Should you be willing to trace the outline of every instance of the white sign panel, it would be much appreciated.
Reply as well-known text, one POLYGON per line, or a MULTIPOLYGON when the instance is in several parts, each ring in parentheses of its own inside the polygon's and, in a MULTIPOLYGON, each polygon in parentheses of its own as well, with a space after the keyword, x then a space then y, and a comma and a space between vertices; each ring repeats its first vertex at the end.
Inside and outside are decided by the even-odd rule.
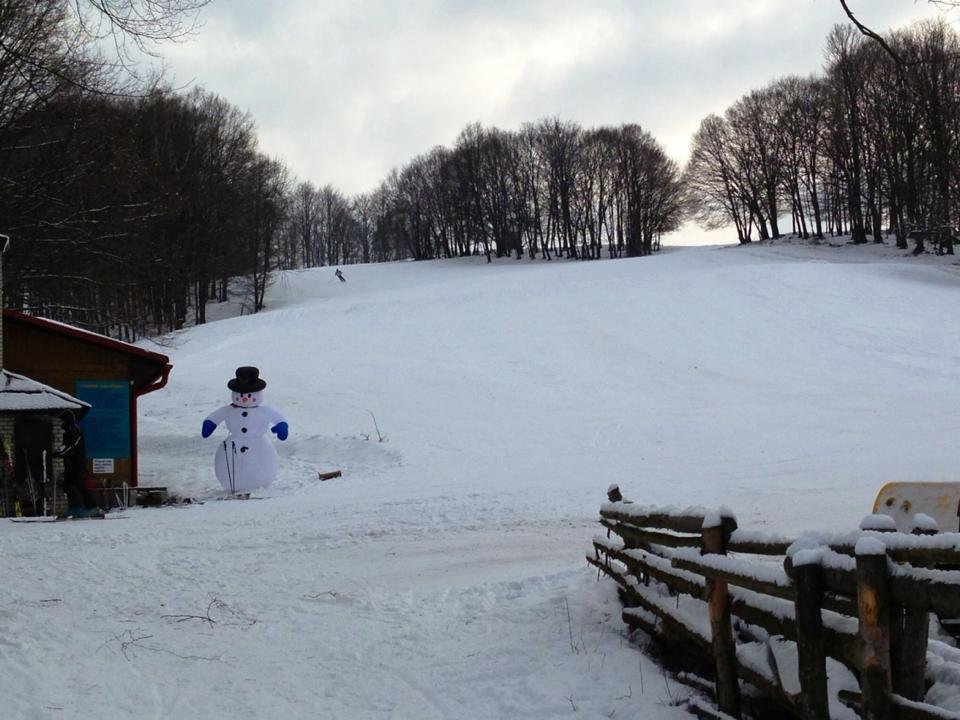
POLYGON ((93 474, 112 474, 115 472, 114 465, 114 458, 95 458, 92 460, 93 470, 93 474))

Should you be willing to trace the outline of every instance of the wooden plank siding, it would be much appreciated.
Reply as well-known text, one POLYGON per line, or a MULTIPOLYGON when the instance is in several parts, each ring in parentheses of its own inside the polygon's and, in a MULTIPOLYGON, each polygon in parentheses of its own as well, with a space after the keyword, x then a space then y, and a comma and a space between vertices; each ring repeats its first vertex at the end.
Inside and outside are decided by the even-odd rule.
POLYGON ((92 459, 88 457, 87 469, 98 488, 137 484, 136 460, 137 454, 137 398, 141 393, 163 386, 170 368, 168 357, 124 343, 39 318, 30 317, 6 309, 3 314, 3 339, 5 368, 73 395, 77 392, 77 381, 119 381, 129 386, 130 430, 130 456, 123 458, 114 458, 114 473, 92 475, 92 459))

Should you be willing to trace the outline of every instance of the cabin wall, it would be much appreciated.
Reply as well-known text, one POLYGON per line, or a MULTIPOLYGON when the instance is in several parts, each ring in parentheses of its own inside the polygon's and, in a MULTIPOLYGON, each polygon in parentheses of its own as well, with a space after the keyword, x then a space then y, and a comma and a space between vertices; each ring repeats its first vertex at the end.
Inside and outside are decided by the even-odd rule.
POLYGON ((2 331, 6 338, 6 369, 29 377, 90 403, 95 407, 81 422, 87 446, 87 470, 96 487, 118 487, 125 483, 132 485, 137 484, 132 471, 136 449, 136 406, 131 377, 131 361, 129 356, 118 351, 7 318, 2 331))

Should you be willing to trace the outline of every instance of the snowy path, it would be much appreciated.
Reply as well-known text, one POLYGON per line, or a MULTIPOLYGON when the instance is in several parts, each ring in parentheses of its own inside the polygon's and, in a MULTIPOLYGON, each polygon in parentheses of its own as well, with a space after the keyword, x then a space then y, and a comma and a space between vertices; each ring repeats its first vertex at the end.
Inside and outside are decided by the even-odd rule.
POLYGON ((583 569, 580 555, 593 527, 572 524, 500 527, 445 534, 370 531, 354 535, 315 530, 294 510, 266 520, 262 502, 214 503, 182 509, 130 511, 131 519, 27 528, 0 534, 9 577, 21 578, 16 591, 4 590, 4 624, 18 631, 0 644, 0 661, 8 687, 16 688, 13 717, 195 717, 232 717, 455 718, 467 711, 474 718, 559 717, 578 709, 578 717, 601 717, 660 705, 683 693, 644 660, 650 692, 641 694, 638 652, 621 640, 617 605, 608 588, 583 569), (596 692, 595 682, 617 694, 596 692))
POLYGON ((279 446, 281 477, 263 500, 131 512, 128 520, 35 526, 0 522, 0 684, 16 718, 522 718, 687 717, 670 703, 684 693, 624 639, 616 595, 583 562, 606 486, 618 481, 627 497, 650 503, 730 505, 744 526, 757 530, 850 529, 865 515, 880 484, 896 479, 957 480, 958 452, 952 437, 960 401, 960 335, 953 326, 960 276, 948 258, 914 259, 876 248, 686 248, 646 259, 583 263, 449 261, 344 268, 348 283, 336 282, 331 269, 289 273, 269 292, 267 312, 197 327, 172 336, 170 386, 141 400, 142 481, 201 498, 212 495, 214 442, 199 439, 200 420, 226 400, 226 383, 238 365, 257 364, 268 383, 266 399, 290 420, 291 440, 279 446), (342 467, 345 477, 320 484, 315 472, 342 467), (379 443, 369 410, 386 439, 379 443))

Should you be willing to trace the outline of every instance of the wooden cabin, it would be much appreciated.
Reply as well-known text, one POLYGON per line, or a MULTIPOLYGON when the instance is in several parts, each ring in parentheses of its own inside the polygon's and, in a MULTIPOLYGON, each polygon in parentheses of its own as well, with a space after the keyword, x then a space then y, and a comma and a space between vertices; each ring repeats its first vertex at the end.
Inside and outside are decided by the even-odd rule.
POLYGON ((167 356, 55 321, 32 316, 13 309, 4 309, 2 325, 2 354, 3 369, 26 376, 89 406, 80 423, 85 435, 88 471, 95 488, 104 489, 138 485, 137 458, 137 399, 143 395, 165 386, 172 366, 167 356))

